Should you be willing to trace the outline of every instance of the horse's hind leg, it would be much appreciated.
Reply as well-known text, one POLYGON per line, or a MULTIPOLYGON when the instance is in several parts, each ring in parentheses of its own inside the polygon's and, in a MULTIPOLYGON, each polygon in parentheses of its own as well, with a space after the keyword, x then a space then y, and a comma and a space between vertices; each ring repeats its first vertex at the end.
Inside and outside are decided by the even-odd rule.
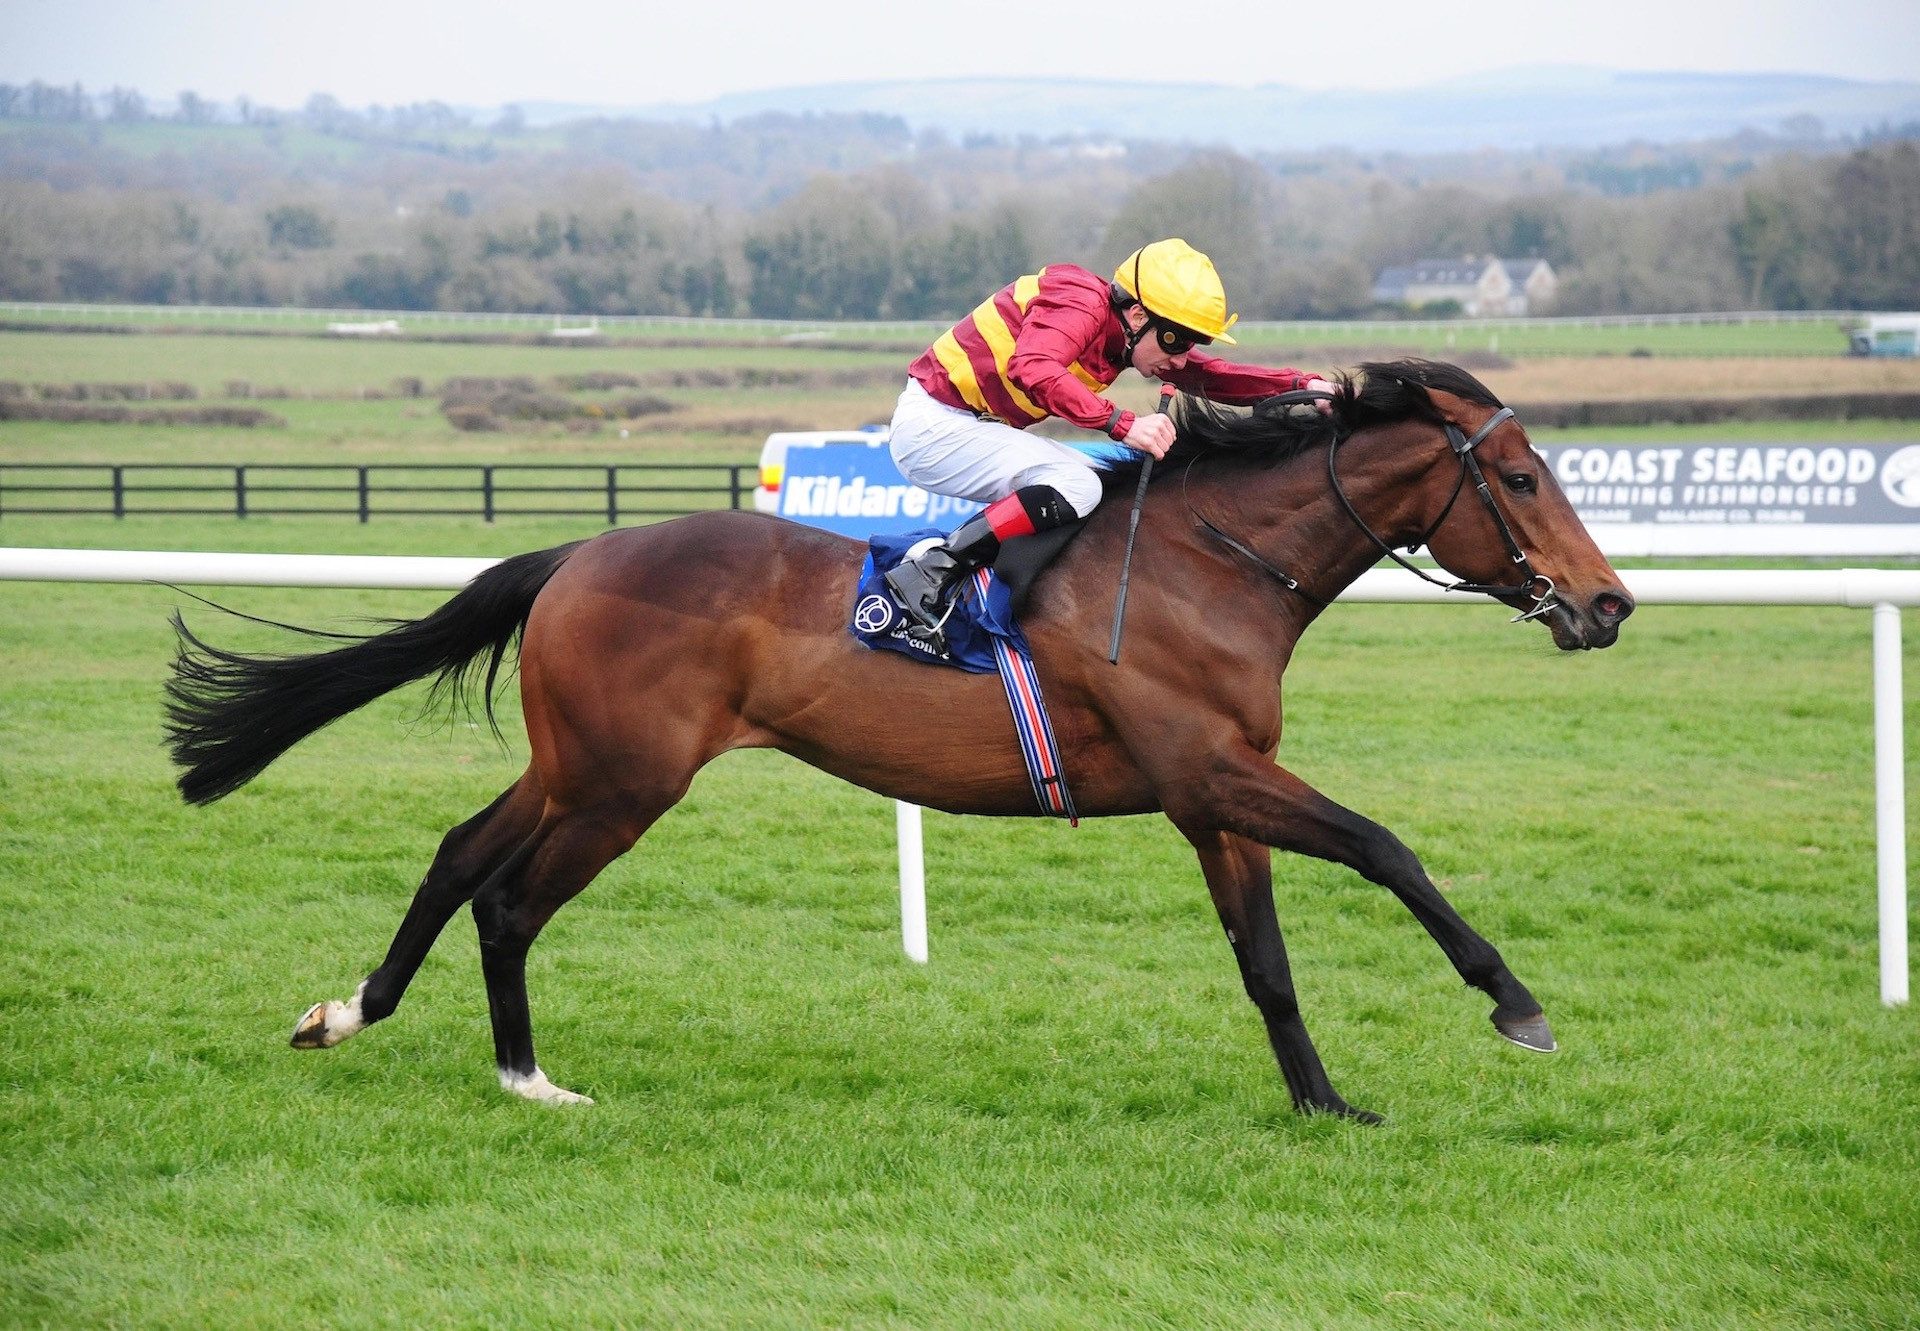
POLYGON ((536 937, 558 909, 587 886, 604 867, 626 851, 684 791, 684 785, 670 798, 644 803, 629 799, 571 811, 550 805, 537 830, 479 890, 473 903, 501 1086, 526 1098, 557 1103, 592 1103, 588 1098, 552 1085, 535 1060, 525 976, 527 952, 536 937))
POLYGON ((1302 1020, 1272 894, 1269 849, 1264 845, 1227 833, 1194 831, 1186 833, 1198 853, 1213 901, 1239 965, 1246 991, 1261 1015, 1295 1107, 1306 1113, 1329 1113, 1377 1123, 1380 1116, 1351 1107, 1332 1086, 1302 1020))
POLYGON ((347 1000, 329 1000, 312 1006, 297 1024, 291 1042, 295 1048, 330 1048, 392 1013, 446 923, 537 826, 545 804, 545 795, 531 770, 483 811, 447 832, 382 962, 347 1000))

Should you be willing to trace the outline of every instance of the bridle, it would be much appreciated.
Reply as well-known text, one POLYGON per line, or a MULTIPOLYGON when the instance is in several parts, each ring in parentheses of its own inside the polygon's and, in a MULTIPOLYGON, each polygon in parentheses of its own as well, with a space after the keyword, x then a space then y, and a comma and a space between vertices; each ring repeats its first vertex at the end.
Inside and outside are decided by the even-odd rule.
MULTIPOLYGON (((1534 603, 1508 622, 1517 623, 1541 617, 1559 604, 1553 579, 1534 570, 1495 500, 1474 450, 1497 428, 1515 415, 1511 408, 1501 407, 1470 437, 1450 421, 1442 422, 1450 448, 1461 463, 1459 476, 1446 504, 1423 534, 1404 546, 1410 553, 1429 543, 1450 514, 1469 478, 1499 533, 1511 562, 1524 577, 1514 586, 1463 581, 1446 582, 1413 565, 1369 526, 1346 495, 1337 472, 1338 448, 1350 435, 1336 432, 1327 447, 1327 473, 1332 489, 1350 519, 1382 553, 1406 570, 1445 591, 1482 594, 1499 598, 1525 595, 1534 603)), ((1210 534, 1257 565, 1285 587, 1324 609, 1330 603, 1307 591, 1299 582, 1195 512, 1195 520, 1210 534)), ((1300 390, 1269 400, 1283 406, 1334 400, 1331 393, 1300 390)))

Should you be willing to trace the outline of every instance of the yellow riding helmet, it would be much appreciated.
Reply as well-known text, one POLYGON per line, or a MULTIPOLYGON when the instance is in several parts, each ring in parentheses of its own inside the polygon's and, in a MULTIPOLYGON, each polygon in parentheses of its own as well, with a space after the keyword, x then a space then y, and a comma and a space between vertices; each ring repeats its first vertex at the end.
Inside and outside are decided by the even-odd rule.
POLYGON ((1235 345, 1228 331, 1238 320, 1238 314, 1229 314, 1224 287, 1211 260, 1182 239, 1172 238, 1148 244, 1122 260, 1113 280, 1153 315, 1211 339, 1235 345))

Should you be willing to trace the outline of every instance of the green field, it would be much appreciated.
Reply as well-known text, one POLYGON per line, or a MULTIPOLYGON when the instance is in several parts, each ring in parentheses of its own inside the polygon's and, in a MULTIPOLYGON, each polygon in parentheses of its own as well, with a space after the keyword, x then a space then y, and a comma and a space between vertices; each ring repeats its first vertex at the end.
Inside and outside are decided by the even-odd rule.
MULTIPOLYGON (((22 1325, 1300 1326, 1910 1326, 1920 1259, 1920 1023, 1876 1002, 1867 617, 1848 611, 1642 609, 1614 651, 1566 659, 1492 610, 1341 607, 1307 637, 1293 668, 1283 762, 1399 831, 1548 1006, 1564 1051, 1546 1059, 1505 1046, 1417 925, 1382 891, 1318 862, 1281 860, 1278 893, 1310 1022, 1342 1092, 1390 1118, 1380 1130, 1293 1116, 1184 843, 1158 818, 1064 826, 930 818, 931 966, 899 956, 887 805, 771 754, 733 755, 545 934, 530 968, 544 1066, 600 1103, 576 1113, 509 1100, 494 1085, 472 930, 457 919, 396 1017, 337 1051, 296 1054, 284 1040, 308 1003, 345 994, 379 955, 442 830, 488 800, 519 768, 481 729, 414 724, 418 696, 388 699, 317 738, 225 804, 191 811, 174 799, 157 736, 169 590, 0 585, 1 895, 12 923, 0 977, 0 1322, 22 1325)), ((450 522, 428 528, 258 522, 201 528, 89 525, 98 543, 502 553, 575 533, 450 522)), ((305 621, 426 611, 437 595, 251 590, 224 595, 238 609, 305 621)), ((188 606, 193 623, 227 641, 265 645, 272 633, 188 606)))
MULTIPOLYGON (((811 346, 587 347, 353 341, 220 335, 180 337, 0 332, 0 379, 24 384, 187 383, 199 396, 186 406, 259 406, 286 423, 245 429, 199 426, 0 422, 0 462, 376 463, 389 461, 621 463, 663 461, 752 464, 770 429, 846 427, 889 417, 904 359, 900 352, 811 346), (658 388, 675 410, 640 423, 625 437, 612 420, 586 434, 535 424, 492 434, 456 430, 439 410, 438 388, 451 377, 526 376, 546 385, 559 376, 608 371, 657 376, 695 371, 779 373, 808 382, 658 388), (237 380, 260 394, 285 389, 291 396, 234 397, 228 390, 237 380), (420 380, 425 397, 396 397, 395 384, 406 379, 420 380)), ((1803 437, 1809 429, 1834 438, 1904 441, 1920 436, 1920 421, 1738 424, 1662 429, 1663 436, 1754 438, 1803 437)), ((1129 374, 1112 391, 1124 405, 1143 410, 1153 401, 1154 386, 1129 374)), ((1632 437, 1618 430, 1538 431, 1539 440, 1632 437)))
MULTIPOLYGON (((509 1098, 496 1087, 472 927, 457 917, 395 1017, 336 1051, 295 1053, 286 1036, 309 1003, 345 996, 379 958, 440 836, 513 780, 525 758, 509 691, 506 750, 468 720, 419 722, 419 693, 386 699, 318 736, 221 805, 181 806, 159 740, 171 608, 223 644, 289 645, 164 588, 0 583, 0 902, 11 922, 0 963, 0 1326, 311 1326, 1912 1327, 1920 1268, 1920 1015, 1878 1004, 1868 617, 1858 611, 1643 607, 1610 652, 1568 658, 1491 607, 1336 607, 1304 640, 1288 678, 1287 766, 1400 833, 1546 1006, 1563 1048, 1547 1058, 1506 1046, 1420 928, 1387 893, 1322 863, 1281 858, 1275 888, 1308 1020, 1339 1090, 1389 1119, 1380 1129, 1294 1116, 1185 842, 1157 817, 1062 825, 928 816, 931 966, 901 958, 888 804, 770 753, 731 754, 628 856, 558 917, 532 953, 529 978, 543 1067, 599 1104, 560 1111, 509 1098)), ((671 352, 399 344, 384 348, 296 339, 1 336, 2 379, 63 381, 253 377, 342 395, 268 403, 289 425, 256 431, 64 424, 0 424, 0 458, 622 460, 651 456, 751 461, 758 438, 721 431, 459 434, 424 400, 344 397, 397 376, 662 368, 671 352)), ((99 518, 0 517, 0 543, 99 547, 502 555, 597 532, 595 521, 99 518)), ((212 593, 241 611, 300 622, 424 614, 442 594, 235 589, 212 593)), ((856 411, 868 390, 687 390, 689 416, 856 411)), ((1839 438, 1919 438, 1920 423, 1819 426, 1839 438)), ((860 365, 851 353, 793 349, 796 368, 860 365)), ((1739 438, 1807 426, 1730 426, 1739 438)))
MULTIPOLYGON (((360 342, 307 338, 125 336, 0 332, 0 378, 23 384, 187 384, 197 393, 191 402, 124 403, 133 407, 247 406, 265 409, 285 422, 253 427, 0 421, 0 463, 194 463, 260 464, 497 463, 757 463, 763 438, 773 429, 855 425, 888 417, 905 372, 899 354, 809 348, 599 348, 360 342), (576 432, 559 424, 515 423, 504 431, 475 433, 455 429, 440 409, 440 388, 449 378, 524 376, 546 387, 558 376, 608 372, 661 376, 690 371, 811 375, 819 384, 660 388, 675 410, 637 422, 626 436, 615 419, 576 432), (398 396, 397 382, 420 380, 425 396, 398 396), (235 381, 251 385, 256 397, 229 393, 235 381), (856 375, 855 386, 835 386, 834 375, 856 375)), ((617 400, 625 391, 573 394, 582 403, 617 400)))
POLYGON ((551 375, 626 368, 666 371, 747 366, 768 370, 828 370, 898 364, 901 383, 906 370, 897 353, 854 351, 807 346, 605 347, 340 339, 322 337, 270 338, 233 333, 186 336, 0 332, 2 378, 31 382, 179 380, 195 385, 203 396, 219 398, 226 381, 238 379, 262 385, 284 385, 310 393, 352 395, 364 389, 387 390, 399 376, 417 376, 434 385, 451 376, 551 375))
POLYGON ((1659 357, 1841 357, 1848 351, 1848 338, 1836 321, 1750 324, 1668 323, 1653 318, 1643 323, 1592 323, 1539 319, 1485 322, 1462 320, 1450 324, 1361 322, 1253 324, 1237 335, 1246 347, 1387 347, 1446 359, 1470 352, 1486 352, 1512 358, 1652 355, 1659 357))
MULTIPOLYGON (((1235 335, 1248 348, 1390 348, 1439 356, 1466 351, 1487 351, 1510 356, 1582 356, 1648 354, 1659 356, 1844 356, 1849 343, 1837 317, 1803 321, 1789 314, 1784 322, 1684 322, 1667 315, 1639 320, 1359 320, 1248 322, 1236 326, 1235 335)), ((781 340, 923 345, 946 326, 938 321, 853 324, 663 318, 628 322, 612 319, 598 322, 606 338, 657 341, 681 339, 764 344, 781 340)), ((330 322, 362 316, 290 309, 206 310, 160 306, 57 307, 43 310, 17 305, 0 307, 9 321, 156 327, 322 333, 330 322)), ((394 315, 408 335, 547 335, 555 328, 579 328, 593 322, 584 316, 487 316, 422 310, 394 315)), ((578 345, 553 349, 579 352, 578 345)))

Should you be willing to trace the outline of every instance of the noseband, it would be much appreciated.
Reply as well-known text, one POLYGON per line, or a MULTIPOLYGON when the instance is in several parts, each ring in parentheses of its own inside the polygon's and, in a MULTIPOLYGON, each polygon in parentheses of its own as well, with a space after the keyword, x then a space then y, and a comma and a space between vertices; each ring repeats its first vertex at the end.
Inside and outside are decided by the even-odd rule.
MULTIPOLYGON (((1542 617, 1559 603, 1553 579, 1534 570, 1494 498, 1474 450, 1500 425, 1515 416, 1511 408, 1501 407, 1470 438, 1449 420, 1442 422, 1450 448, 1461 463, 1459 476, 1447 503, 1424 533, 1405 547, 1410 553, 1429 543, 1449 515, 1469 477, 1500 535, 1512 564, 1524 575, 1519 583, 1511 586, 1460 581, 1446 583, 1412 564, 1370 528, 1344 492, 1337 471, 1337 449, 1348 436, 1336 433, 1327 448, 1327 472, 1332 489, 1350 519, 1387 557, 1422 580, 1450 592, 1478 593, 1494 597, 1525 596, 1534 603, 1508 622, 1516 623, 1542 617)), ((1323 607, 1330 603, 1306 591, 1298 582, 1196 513, 1202 527, 1231 548, 1245 556, 1292 591, 1323 607)), ((1285 404, 1331 401, 1330 394, 1299 391, 1280 395, 1278 401, 1285 404)))

